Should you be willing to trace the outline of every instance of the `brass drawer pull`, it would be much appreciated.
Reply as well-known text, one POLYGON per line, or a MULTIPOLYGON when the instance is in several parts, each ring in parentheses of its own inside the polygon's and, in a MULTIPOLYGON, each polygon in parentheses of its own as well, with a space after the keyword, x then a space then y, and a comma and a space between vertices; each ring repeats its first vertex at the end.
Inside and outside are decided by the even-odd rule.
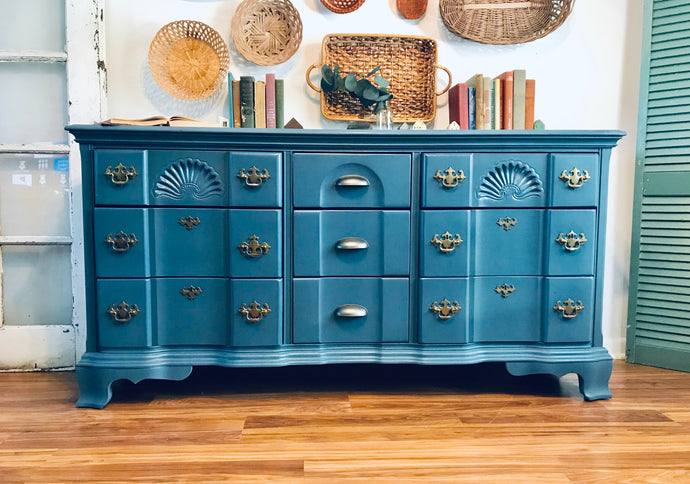
POLYGON ((511 227, 517 225, 517 221, 515 218, 511 218, 507 216, 505 218, 499 219, 496 224, 502 227, 503 227, 505 231, 509 231, 511 227))
POLYGON ((567 184, 569 188, 574 189, 581 187, 585 182, 591 178, 587 170, 580 171, 578 168, 575 167, 569 171, 564 170, 559 177, 559 179, 567 184))
POLYGON ((458 311, 462 309, 457 300, 452 303, 446 299, 443 299, 440 304, 434 301, 431 305, 429 309, 431 311, 435 314, 442 320, 447 320, 452 318, 458 311))
POLYGON ((263 255, 267 254, 271 246, 265 242, 259 242, 259 237, 255 235, 252 235, 249 242, 242 242, 238 247, 239 251, 244 255, 253 258, 259 257, 263 255))
POLYGON ((449 253, 454 251, 457 246, 463 242, 459 234, 455 234, 454 236, 447 231, 440 236, 436 233, 432 238, 431 242, 434 246, 438 247, 442 253, 449 253))
POLYGON ((245 316, 248 321, 252 322, 257 322, 262 320, 264 316, 268 315, 271 311, 271 310, 267 303, 262 305, 256 301, 253 301, 248 307, 243 303, 239 309, 239 313, 245 316))
POLYGON ((369 245, 367 241, 363 239, 355 237, 347 237, 336 241, 335 248, 339 250, 363 250, 369 248, 369 245))
POLYGON ((190 285, 190 286, 182 288, 180 292, 182 295, 186 296, 189 300, 193 300, 203 292, 201 288, 190 285))
POLYGON ((452 167, 450 167, 443 171, 439 170, 438 169, 433 179, 442 184, 443 188, 449 189, 457 187, 459 183, 467 178, 462 170, 455 171, 452 167))
POLYGON ((186 216, 188 217, 181 217, 178 222, 181 226, 183 226, 189 231, 193 230, 194 227, 199 225, 200 223, 200 218, 198 217, 186 216))
POLYGON ((262 173, 257 167, 253 166, 245 173, 245 168, 241 169, 237 176, 239 178, 243 179, 247 187, 255 188, 260 186, 270 178, 269 172, 265 168, 262 173))
POLYGON ((124 185, 133 178, 138 175, 135 168, 132 166, 128 168, 121 163, 119 163, 114 169, 109 165, 104 172, 105 176, 109 177, 112 183, 116 185, 124 185))
POLYGON ((334 184, 338 187, 368 187, 370 184, 369 180, 365 177, 358 175, 345 175, 338 178, 334 184))
POLYGON ((367 309, 361 305, 353 304, 346 304, 340 306, 335 309, 335 315, 339 317, 346 318, 357 318, 366 317, 368 313, 367 309))
POLYGON ((115 252, 125 252, 138 243, 138 241, 134 233, 128 235, 122 231, 121 231, 113 236, 112 234, 108 234, 105 240, 105 243, 109 244, 115 252))
POLYGON ((106 312, 111 315, 116 322, 121 323, 125 323, 130 321, 133 316, 139 315, 140 311, 136 304, 130 305, 124 301, 117 305, 111 304, 106 312))
POLYGON ((560 244, 567 252, 573 252, 578 250, 587 240, 584 234, 582 232, 579 236, 572 230, 566 234, 560 233, 556 239, 556 242, 560 244))
POLYGON ((506 298, 507 296, 515 291, 515 286, 511 284, 511 286, 504 282, 504 284, 495 288, 495 292, 496 292, 502 295, 502 297, 506 298))
POLYGON ((581 301, 574 302, 571 298, 568 298, 563 305, 560 300, 556 302, 553 309, 557 312, 561 313, 564 319, 571 319, 575 318, 580 311, 584 309, 584 307, 581 301))

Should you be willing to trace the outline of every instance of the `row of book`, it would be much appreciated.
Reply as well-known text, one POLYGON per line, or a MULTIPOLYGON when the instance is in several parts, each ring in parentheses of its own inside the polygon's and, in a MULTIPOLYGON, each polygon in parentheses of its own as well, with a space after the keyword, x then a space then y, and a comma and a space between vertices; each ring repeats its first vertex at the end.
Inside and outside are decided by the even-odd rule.
POLYGON ((535 85, 535 79, 526 79, 526 71, 522 69, 516 69, 512 71, 507 71, 494 78, 480 74, 476 74, 466 82, 455 84, 449 91, 449 121, 457 123, 461 129, 533 129, 534 125, 535 85))
POLYGON ((265 80, 257 80, 252 76, 240 76, 240 80, 235 80, 233 75, 229 72, 228 81, 229 118, 231 126, 245 128, 282 128, 284 124, 284 79, 275 79, 275 74, 265 74, 265 80))

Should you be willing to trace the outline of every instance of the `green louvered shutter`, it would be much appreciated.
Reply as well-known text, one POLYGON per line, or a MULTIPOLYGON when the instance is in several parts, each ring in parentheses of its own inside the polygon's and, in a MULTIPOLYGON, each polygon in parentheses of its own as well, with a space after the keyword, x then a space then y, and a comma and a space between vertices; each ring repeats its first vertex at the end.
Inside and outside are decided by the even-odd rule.
POLYGON ((638 137, 636 165, 630 288, 629 319, 627 338, 627 359, 632 362, 686 371, 690 371, 690 0, 646 0, 638 137))

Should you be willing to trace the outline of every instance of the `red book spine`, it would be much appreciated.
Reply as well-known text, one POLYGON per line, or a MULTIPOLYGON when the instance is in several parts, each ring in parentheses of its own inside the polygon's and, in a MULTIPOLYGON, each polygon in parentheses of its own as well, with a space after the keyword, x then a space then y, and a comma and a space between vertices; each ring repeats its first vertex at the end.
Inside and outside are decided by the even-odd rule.
POLYGON ((535 119, 535 79, 527 79, 526 82, 525 110, 525 129, 534 129, 533 127, 535 119))
POLYGON ((513 129, 513 99, 514 79, 512 71, 507 71, 496 77, 502 80, 502 94, 503 98, 502 100, 503 104, 502 117, 502 129, 513 129))
POLYGON ((468 104, 468 87, 466 83, 458 83, 451 88, 449 92, 449 120, 452 124, 453 121, 457 123, 462 130, 469 129, 468 104))

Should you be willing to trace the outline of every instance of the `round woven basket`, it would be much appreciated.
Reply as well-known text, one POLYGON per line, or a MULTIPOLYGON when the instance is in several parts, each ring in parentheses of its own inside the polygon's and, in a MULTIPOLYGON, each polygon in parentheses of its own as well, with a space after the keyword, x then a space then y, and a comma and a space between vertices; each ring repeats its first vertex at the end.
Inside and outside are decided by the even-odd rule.
POLYGON ((151 72, 157 83, 170 95, 183 100, 196 100, 208 97, 221 86, 227 74, 229 66, 229 52, 226 44, 220 35, 211 27, 201 22, 189 20, 182 20, 169 23, 160 29, 151 42, 148 58, 151 72))
POLYGON ((231 21, 232 38, 238 51, 248 60, 257 64, 267 66, 280 64, 288 60, 298 49, 302 39, 302 23, 299 13, 289 0, 244 0, 238 7, 231 21))
POLYGON ((344 14, 349 13, 359 8, 363 4, 365 0, 321 0, 321 2, 325 7, 334 12, 340 14, 344 14))
POLYGON ((443 21, 449 30, 461 37, 474 41, 487 44, 518 44, 538 39, 552 32, 564 22, 572 10, 575 0, 440 0, 439 5, 443 21))

